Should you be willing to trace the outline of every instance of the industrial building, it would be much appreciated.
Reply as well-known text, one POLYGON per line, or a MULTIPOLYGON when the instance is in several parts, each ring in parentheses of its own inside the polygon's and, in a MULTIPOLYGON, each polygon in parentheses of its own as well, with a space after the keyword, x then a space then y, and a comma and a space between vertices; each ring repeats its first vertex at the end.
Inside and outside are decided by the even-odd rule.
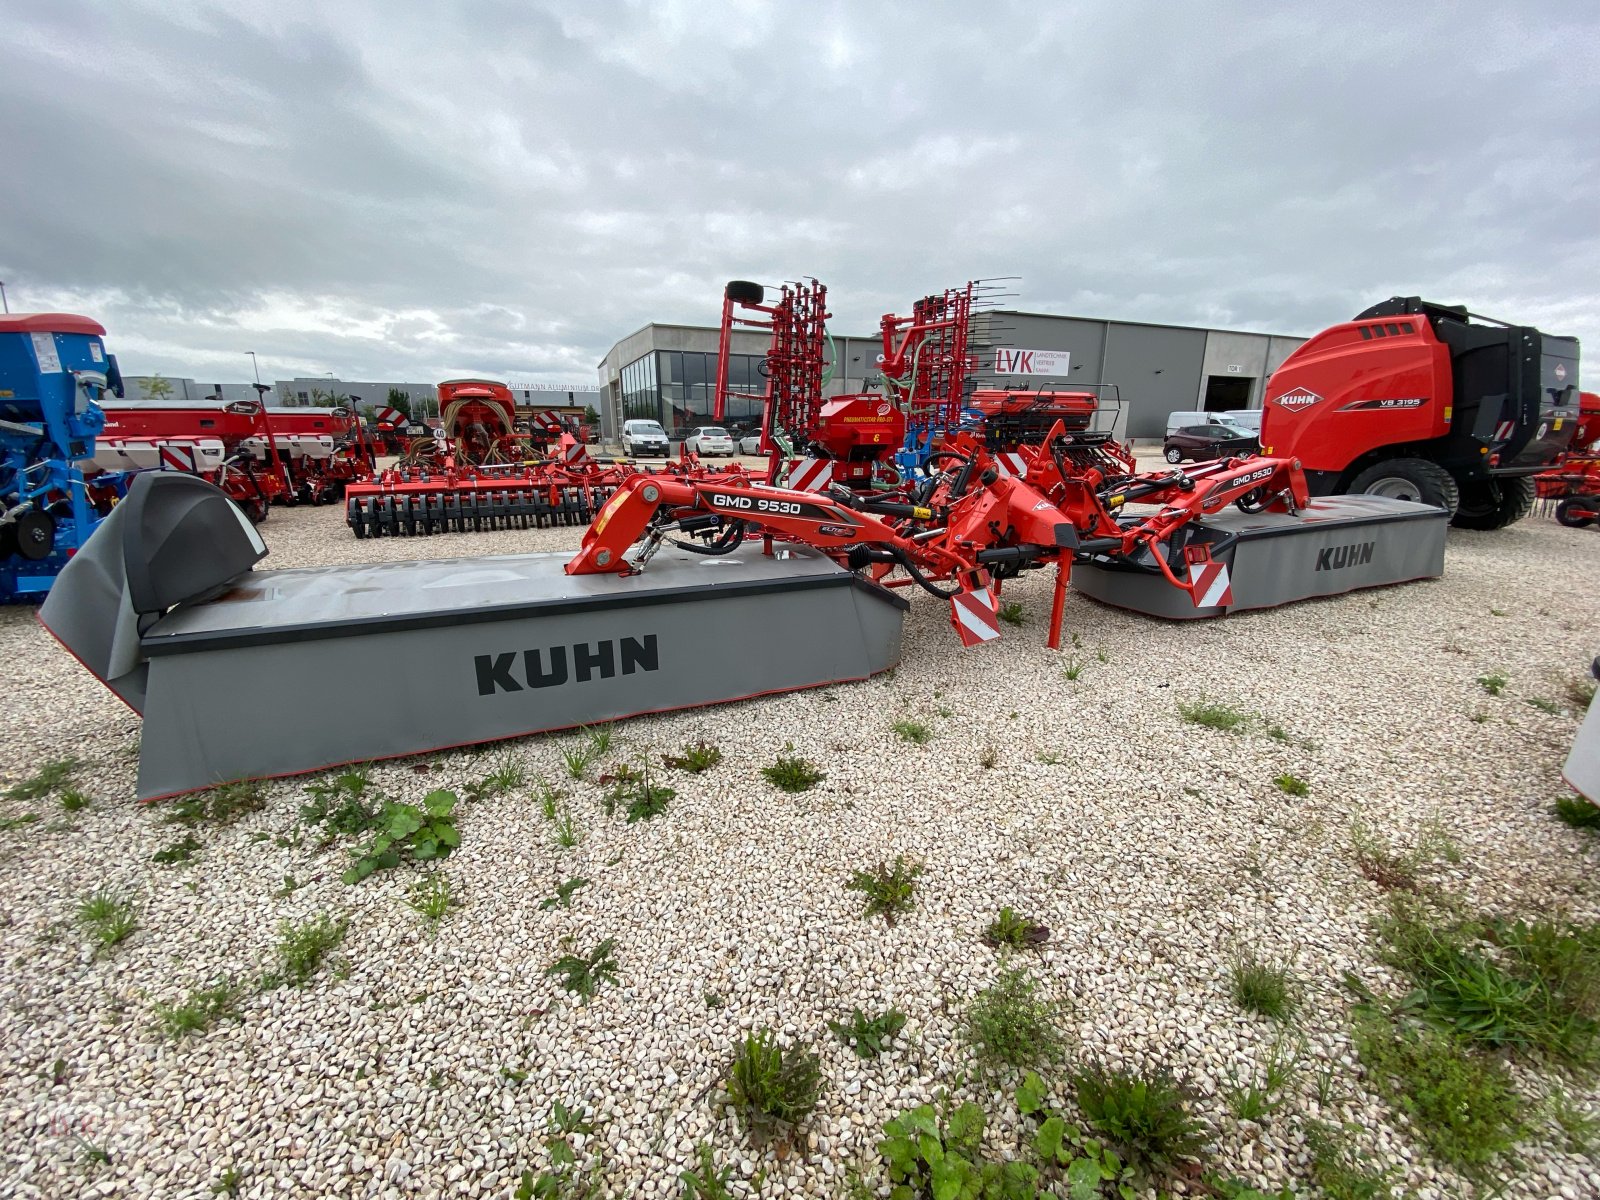
MULTIPOLYGON (((977 360, 976 386, 1091 389, 1102 395, 1107 406, 1121 408, 1116 429, 1129 438, 1161 438, 1168 412, 1190 410, 1223 411, 1261 406, 1266 379, 1305 337, 1001 310, 974 314, 972 343, 977 360)), ((623 419, 657 419, 675 438, 711 418, 719 330, 714 327, 651 323, 614 345, 599 365, 603 437, 615 440, 623 419)), ((881 343, 878 335, 834 337, 838 361, 827 393, 840 394, 872 389, 879 383, 876 366, 881 343)), ((768 343, 764 332, 734 331, 731 344, 730 391, 761 391, 764 383, 758 368, 768 343)), ((759 402, 736 397, 730 401, 724 423, 738 430, 760 424, 759 402)))

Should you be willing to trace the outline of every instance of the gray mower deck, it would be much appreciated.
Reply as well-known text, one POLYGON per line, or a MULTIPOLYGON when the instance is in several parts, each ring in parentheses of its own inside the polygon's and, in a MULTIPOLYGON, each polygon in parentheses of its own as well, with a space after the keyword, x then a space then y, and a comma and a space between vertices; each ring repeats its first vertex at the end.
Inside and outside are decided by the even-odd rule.
POLYGON ((1183 590, 1172 587, 1158 570, 1097 563, 1075 566, 1070 580, 1074 589, 1105 603, 1168 619, 1194 619, 1274 606, 1315 597, 1442 576, 1448 514, 1440 508, 1364 494, 1318 498, 1298 516, 1275 513, 1245 514, 1233 507, 1193 523, 1190 544, 1210 544, 1213 560, 1228 564, 1233 598, 1232 604, 1196 608, 1183 590))
POLYGON ((754 544, 719 559, 664 548, 638 578, 565 575, 565 553, 249 572, 224 596, 165 615, 144 633, 140 646, 149 668, 137 792, 146 800, 238 778, 275 776, 868 677, 899 662, 905 601, 804 548, 787 548, 768 558, 754 544))

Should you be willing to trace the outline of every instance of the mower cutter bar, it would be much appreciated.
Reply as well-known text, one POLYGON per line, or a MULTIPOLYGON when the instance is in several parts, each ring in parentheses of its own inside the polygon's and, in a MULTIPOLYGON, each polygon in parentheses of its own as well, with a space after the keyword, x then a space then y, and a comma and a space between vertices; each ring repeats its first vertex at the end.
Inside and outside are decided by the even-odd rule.
POLYGON ((578 486, 523 488, 491 486, 435 491, 352 494, 347 497, 347 520, 356 537, 409 536, 587 525, 615 489, 608 486, 578 486))

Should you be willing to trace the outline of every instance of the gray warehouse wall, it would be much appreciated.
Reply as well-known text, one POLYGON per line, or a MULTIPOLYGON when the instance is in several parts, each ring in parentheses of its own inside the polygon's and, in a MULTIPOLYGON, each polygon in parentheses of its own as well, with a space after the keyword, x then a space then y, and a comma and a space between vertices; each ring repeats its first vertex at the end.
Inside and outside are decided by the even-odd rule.
POLYGON ((1168 413, 1193 408, 1194 380, 1204 356, 1206 336, 1203 330, 1158 326, 1112 324, 1108 327, 1104 382, 1115 385, 1128 411, 1127 436, 1137 439, 1163 437, 1168 413))

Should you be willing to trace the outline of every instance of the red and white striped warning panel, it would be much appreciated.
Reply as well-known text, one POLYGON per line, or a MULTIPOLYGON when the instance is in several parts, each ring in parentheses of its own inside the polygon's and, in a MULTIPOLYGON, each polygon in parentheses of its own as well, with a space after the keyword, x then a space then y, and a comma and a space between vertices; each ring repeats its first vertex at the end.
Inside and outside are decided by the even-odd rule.
POLYGON ((163 468, 194 473, 197 469, 195 447, 190 443, 164 442, 158 445, 160 463, 163 468))
POLYGON ((560 456, 567 463, 574 464, 587 460, 587 453, 583 444, 579 442, 569 434, 563 433, 560 442, 560 456))
POLYGON ((795 461, 791 468, 786 482, 784 486, 791 490, 816 492, 825 490, 832 481, 833 461, 807 457, 795 461))
POLYGON ((1506 441, 1511 438, 1515 430, 1515 421, 1503 421, 1497 426, 1494 437, 1495 441, 1506 441))
POLYGON ((409 419, 400 411, 392 407, 385 406, 378 409, 376 413, 377 423, 396 426, 408 423, 409 419))
POLYGON ((1234 602, 1229 574, 1226 564, 1210 561, 1191 562, 1189 569, 1189 580, 1193 600, 1196 608, 1223 607, 1231 606, 1234 602))
POLYGON ((965 648, 999 639, 998 597, 992 588, 984 588, 960 592, 951 599, 951 623, 965 648))
POLYGON ((564 427, 559 417, 548 411, 532 414, 531 424, 534 428, 546 431, 552 434, 558 434, 564 431, 564 427))
POLYGON ((996 467, 999 474, 1004 477, 1020 477, 1026 474, 1027 464, 1023 455, 1019 453, 998 453, 994 457, 996 467))

